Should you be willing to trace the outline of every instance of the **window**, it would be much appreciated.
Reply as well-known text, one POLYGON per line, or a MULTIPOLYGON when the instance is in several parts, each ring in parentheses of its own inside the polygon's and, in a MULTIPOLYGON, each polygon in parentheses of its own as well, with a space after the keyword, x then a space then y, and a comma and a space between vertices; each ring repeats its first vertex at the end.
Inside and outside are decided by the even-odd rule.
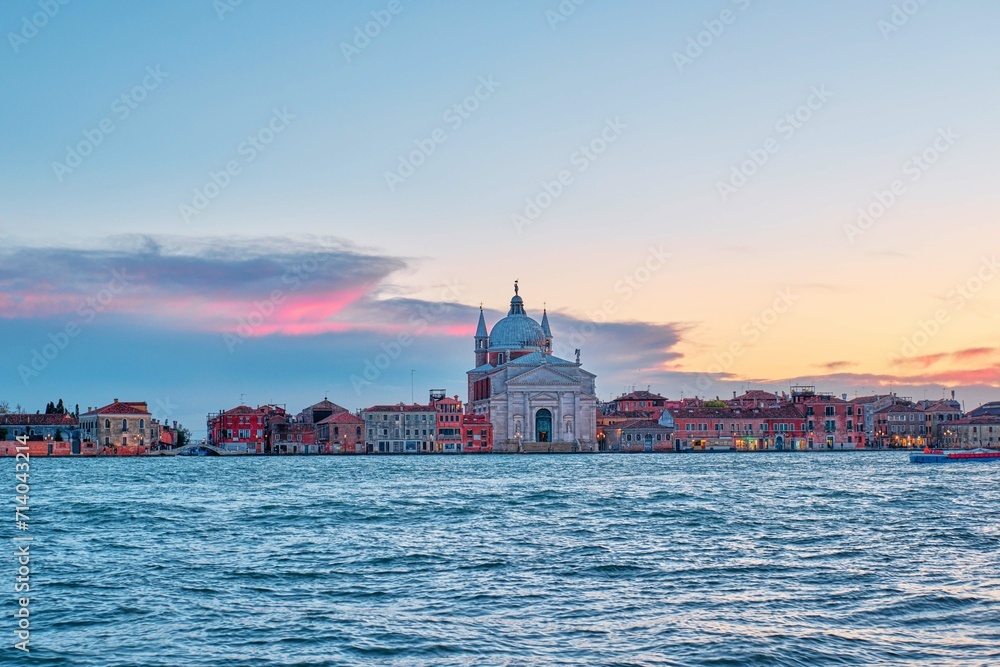
POLYGON ((127 426, 127 419, 122 419, 122 430, 123 432, 128 430, 127 426))
POLYGON ((825 416, 834 416, 835 414, 835 407, 833 406, 826 406, 825 411, 825 416))
POLYGON ((139 424, 139 429, 141 430, 145 428, 144 423, 144 419, 140 419, 139 424))
POLYGON ((110 429, 110 419, 105 419, 105 423, 104 426, 106 429, 110 429))

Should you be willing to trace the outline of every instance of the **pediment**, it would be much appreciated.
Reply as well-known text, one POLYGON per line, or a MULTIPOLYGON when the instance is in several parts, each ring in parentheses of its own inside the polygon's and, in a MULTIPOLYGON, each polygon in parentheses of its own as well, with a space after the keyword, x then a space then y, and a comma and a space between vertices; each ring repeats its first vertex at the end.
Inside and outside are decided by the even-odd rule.
POLYGON ((506 385, 510 386, 529 385, 580 386, 580 381, 551 367, 546 367, 542 366, 533 368, 513 378, 507 380, 506 385))

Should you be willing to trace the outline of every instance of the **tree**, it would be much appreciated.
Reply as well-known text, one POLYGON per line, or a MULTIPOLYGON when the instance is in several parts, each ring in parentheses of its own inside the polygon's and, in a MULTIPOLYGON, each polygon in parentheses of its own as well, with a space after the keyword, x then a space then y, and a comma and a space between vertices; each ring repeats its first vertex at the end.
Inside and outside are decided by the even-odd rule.
POLYGON ((710 400, 704 402, 703 407, 710 408, 724 408, 728 406, 724 401, 720 400, 710 400))
POLYGON ((4 441, 7 440, 8 434, 8 432, 6 428, 0 428, 0 441, 4 441))
POLYGON ((54 441, 58 442, 62 442, 64 441, 63 436, 61 430, 57 429, 54 437, 54 441))
POLYGON ((75 409, 75 411, 73 416, 78 419, 79 419, 80 413, 80 408, 79 404, 76 404, 75 409))
POLYGON ((176 440, 175 447, 183 447, 190 443, 191 439, 191 434, 190 430, 181 426, 176 431, 177 436, 176 440))
POLYGON ((55 406, 54 411, 58 414, 66 414, 66 409, 63 400, 60 398, 57 405, 55 406))
POLYGON ((0 414, 10 414, 10 407, 8 401, 0 401, 0 414))

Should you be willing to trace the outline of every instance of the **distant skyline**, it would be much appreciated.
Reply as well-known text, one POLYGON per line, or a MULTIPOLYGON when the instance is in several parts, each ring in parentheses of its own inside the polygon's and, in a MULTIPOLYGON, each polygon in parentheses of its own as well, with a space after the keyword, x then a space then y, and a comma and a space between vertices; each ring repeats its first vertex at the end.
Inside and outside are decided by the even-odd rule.
POLYGON ((409 399, 412 370, 418 401, 438 386, 464 399, 480 302, 491 324, 504 314, 517 278, 530 316, 548 308, 558 355, 570 358, 577 347, 604 400, 634 385, 668 395, 726 396, 749 385, 778 392, 797 382, 848 395, 895 391, 918 400, 957 393, 968 409, 1000 396, 1000 277, 996 156, 1000 151, 1000 53, 993 33, 1000 7, 984 0, 946 3, 851 0, 826 6, 735 0, 706 4, 379 1, 352 3, 189 0, 142 6, 119 2, 57 4, 17 0, 0 6, 3 144, 0 170, 0 399, 42 411, 48 400, 99 406, 117 398, 148 401, 155 417, 181 420, 197 434, 204 430, 204 413, 237 404, 279 402, 296 411, 327 396, 348 409, 409 399))

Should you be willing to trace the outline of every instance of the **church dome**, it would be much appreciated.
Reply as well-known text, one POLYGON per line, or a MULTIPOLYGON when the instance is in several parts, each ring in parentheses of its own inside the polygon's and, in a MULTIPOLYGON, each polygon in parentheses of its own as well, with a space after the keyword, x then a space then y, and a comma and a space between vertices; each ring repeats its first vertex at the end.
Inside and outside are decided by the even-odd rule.
POLYGON ((527 315, 524 309, 523 300, 517 293, 518 289, 515 281, 515 294, 511 301, 511 306, 508 315, 495 324, 489 334, 489 349, 494 350, 517 350, 546 347, 546 335, 542 325, 527 315))
POLYGON ((546 343, 546 337, 541 326, 538 322, 524 314, 512 314, 496 323, 490 333, 489 342, 491 349, 511 349, 515 350, 544 347, 546 343))

